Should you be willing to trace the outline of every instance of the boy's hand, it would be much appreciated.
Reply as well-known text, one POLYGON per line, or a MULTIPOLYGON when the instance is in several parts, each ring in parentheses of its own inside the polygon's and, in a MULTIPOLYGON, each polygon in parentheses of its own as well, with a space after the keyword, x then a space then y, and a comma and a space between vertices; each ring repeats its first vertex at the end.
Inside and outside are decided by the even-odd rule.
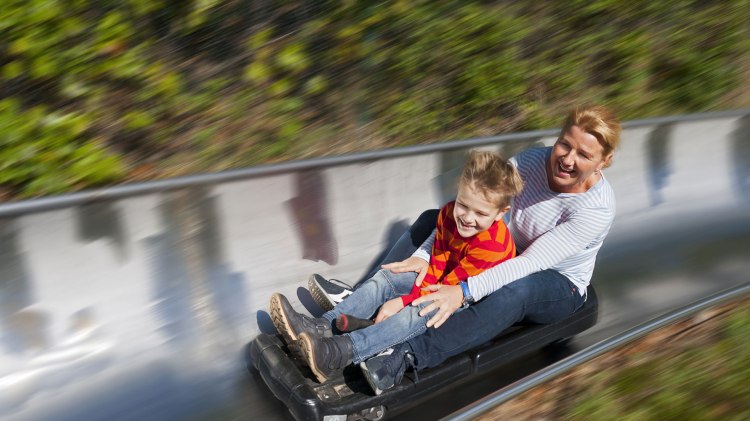
POLYGON ((422 259, 412 256, 400 262, 396 262, 384 265, 381 268, 389 270, 394 273, 413 272, 419 273, 414 283, 419 287, 421 285, 423 280, 427 273, 429 263, 422 259))
POLYGON ((402 297, 398 297, 388 301, 382 305, 375 319, 375 324, 379 323, 384 320, 397 313, 404 307, 402 297))
POLYGON ((440 284, 436 285, 429 285, 426 287, 432 293, 419 297, 410 304, 415 306, 425 302, 432 302, 421 310, 419 315, 424 316, 435 310, 438 310, 428 321, 426 325, 428 328, 433 326, 438 329, 461 305, 463 301, 463 292, 461 286, 457 285, 449 285, 440 284))

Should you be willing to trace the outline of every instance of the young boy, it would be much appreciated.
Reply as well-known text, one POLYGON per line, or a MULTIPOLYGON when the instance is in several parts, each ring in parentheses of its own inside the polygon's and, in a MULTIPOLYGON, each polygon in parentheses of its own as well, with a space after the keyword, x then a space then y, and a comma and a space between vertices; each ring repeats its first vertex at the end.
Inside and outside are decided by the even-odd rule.
POLYGON ((472 151, 460 178, 456 200, 441 207, 436 229, 436 236, 427 273, 420 287, 414 283, 418 274, 413 272, 399 273, 383 270, 364 283, 340 303, 320 318, 313 318, 297 313, 282 294, 272 295, 270 306, 272 319, 276 327, 291 347, 297 340, 304 358, 319 381, 323 382, 342 371, 350 363, 358 364, 368 358, 424 332, 430 315, 420 316, 419 312, 424 306, 408 305, 421 295, 429 293, 425 284, 458 284, 470 277, 515 256, 516 251, 514 243, 502 217, 509 208, 511 199, 519 193, 522 187, 521 178, 513 166, 496 153, 472 151), (371 318, 379 308, 378 322, 368 327, 345 334, 333 336, 331 325, 339 315, 350 315, 357 318, 371 318))

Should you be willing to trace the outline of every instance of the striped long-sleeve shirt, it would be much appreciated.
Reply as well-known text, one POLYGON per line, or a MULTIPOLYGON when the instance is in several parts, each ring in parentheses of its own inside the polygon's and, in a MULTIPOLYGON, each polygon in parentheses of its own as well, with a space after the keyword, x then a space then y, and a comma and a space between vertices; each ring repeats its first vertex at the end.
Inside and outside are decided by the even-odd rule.
POLYGON ((468 278, 515 256, 516 250, 514 242, 509 230, 502 220, 494 222, 488 229, 468 238, 464 238, 459 234, 453 214, 455 203, 454 201, 445 205, 439 212, 435 234, 430 256, 428 270, 421 287, 414 286, 409 294, 401 297, 405 306, 420 296, 430 292, 421 289, 427 285, 440 283, 454 285, 468 278))
MULTIPOLYGON (((580 293, 584 294, 592 276, 597 253, 612 224, 615 214, 615 200, 614 191, 603 175, 597 183, 584 193, 556 193, 549 188, 546 167, 551 151, 549 147, 526 150, 509 161, 517 168, 524 182, 524 190, 512 201, 509 228, 518 248, 521 252, 518 256, 470 278, 468 283, 471 294, 477 300, 514 281, 536 272, 552 268, 567 277, 577 286, 580 293)), ((413 254, 427 261, 425 246, 429 251, 434 241, 434 234, 413 254)))

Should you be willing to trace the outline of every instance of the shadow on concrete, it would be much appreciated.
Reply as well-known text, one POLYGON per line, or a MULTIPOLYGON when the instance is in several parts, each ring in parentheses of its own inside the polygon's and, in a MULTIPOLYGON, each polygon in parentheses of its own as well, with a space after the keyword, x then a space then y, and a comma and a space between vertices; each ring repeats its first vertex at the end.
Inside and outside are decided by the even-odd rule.
POLYGON ((731 157, 733 166, 730 171, 732 172, 731 176, 735 190, 744 201, 750 201, 750 116, 745 116, 738 121, 737 128, 731 133, 731 157))
POLYGON ((127 241, 120 210, 110 201, 88 203, 76 208, 76 230, 77 238, 84 242, 90 242, 101 239, 107 239, 115 248, 117 257, 121 263, 128 258, 128 251, 126 247, 127 241))
POLYGON ((672 135, 673 124, 662 124, 652 130, 645 144, 645 154, 647 158, 647 167, 649 191, 651 206, 655 206, 664 202, 662 190, 668 185, 668 180, 669 176, 673 171, 671 163, 669 159, 669 146, 672 135))
POLYGON ((299 237, 303 252, 302 258, 306 260, 322 261, 334 266, 338 261, 338 245, 331 228, 329 210, 327 203, 327 184, 321 171, 311 170, 294 173, 296 195, 285 203, 291 215, 299 237))

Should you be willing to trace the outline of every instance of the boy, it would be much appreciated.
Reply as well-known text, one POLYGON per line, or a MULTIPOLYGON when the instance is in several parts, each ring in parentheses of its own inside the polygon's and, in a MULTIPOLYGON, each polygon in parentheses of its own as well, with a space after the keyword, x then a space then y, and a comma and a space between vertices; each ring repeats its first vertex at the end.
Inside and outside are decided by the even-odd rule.
MULTIPOLYGON (((304 358, 319 381, 323 382, 342 371, 350 363, 358 364, 368 358, 424 332, 430 315, 419 316, 420 306, 408 305, 415 299, 430 292, 415 283, 417 276, 415 272, 397 273, 382 269, 335 307, 318 318, 313 318, 297 313, 282 294, 272 295, 270 307, 273 323, 291 347, 298 341, 304 358), (371 318, 374 314, 380 308, 374 325, 342 335, 333 335, 331 324, 340 315, 350 315, 357 318, 371 318)), ((438 217, 436 238, 432 251, 427 274, 421 283, 455 285, 480 272, 514 256, 516 251, 514 243, 502 217, 509 208, 511 199, 519 193, 522 187, 521 178, 513 166, 495 153, 474 151, 470 155, 460 178, 456 200, 443 206, 438 217)))

